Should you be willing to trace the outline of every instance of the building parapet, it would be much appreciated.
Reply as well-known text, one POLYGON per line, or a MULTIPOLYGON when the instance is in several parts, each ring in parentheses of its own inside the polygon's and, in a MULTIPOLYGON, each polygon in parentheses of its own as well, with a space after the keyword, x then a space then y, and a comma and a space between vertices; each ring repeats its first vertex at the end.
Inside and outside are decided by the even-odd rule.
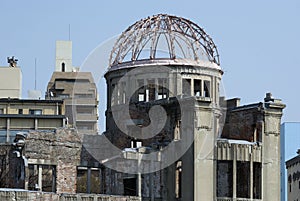
POLYGON ((218 139, 217 144, 217 159, 220 160, 233 160, 234 156, 234 153, 236 153, 236 159, 240 161, 250 161, 252 157, 253 162, 261 162, 262 160, 262 148, 261 143, 255 142, 250 142, 243 140, 238 140, 222 139, 218 139))

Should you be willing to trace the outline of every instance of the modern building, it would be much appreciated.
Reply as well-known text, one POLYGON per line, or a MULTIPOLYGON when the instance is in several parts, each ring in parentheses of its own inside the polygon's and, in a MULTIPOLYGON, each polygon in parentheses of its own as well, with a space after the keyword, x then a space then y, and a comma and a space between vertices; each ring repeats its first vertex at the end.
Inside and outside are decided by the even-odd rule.
POLYGON ((19 99, 14 99, 7 98, 3 99, 0 99, 0 143, 5 143, 12 142, 18 132, 23 132, 31 130, 53 130, 57 128, 65 126, 65 121, 64 108, 63 101, 59 100, 41 100, 19 99))
POLYGON ((9 65, 10 66, 0 67, 0 98, 21 98, 22 90, 22 74, 21 69, 18 65, 17 67, 17 62, 18 60, 13 57, 11 58, 7 58, 9 65))
MULTIPOLYGON (((240 200, 247 201, 253 200, 280 201, 280 126, 282 111, 285 106, 279 99, 275 99, 268 92, 263 102, 243 106, 239 106, 239 99, 224 100, 220 95, 220 86, 223 72, 221 68, 217 49, 211 38, 196 24, 186 19, 174 16, 160 14, 139 21, 129 27, 119 38, 112 49, 109 68, 105 76, 107 83, 108 100, 106 114, 106 130, 105 135, 113 145, 121 150, 119 155, 111 155, 106 159, 102 158, 109 174, 107 178, 106 194, 137 195, 144 200, 210 200, 227 201, 240 200)), ((98 150, 105 155, 116 149, 98 150)))
POLYGON ((287 184, 288 188, 287 189, 287 193, 288 197, 287 201, 299 201, 300 199, 300 149, 298 149, 297 153, 298 155, 291 159, 286 162, 287 174, 288 175, 287 184))
POLYGON ((68 120, 69 125, 77 128, 81 133, 90 134, 97 133, 98 128, 97 124, 98 120, 98 102, 97 89, 92 74, 89 72, 79 72, 78 68, 72 66, 72 41, 56 41, 56 62, 55 71, 52 75, 47 87, 46 98, 48 100, 53 100, 55 99, 64 100, 65 109, 65 113, 68 120))
POLYGON ((297 150, 300 146, 300 122, 285 122, 281 124, 281 190, 281 201, 285 201, 289 198, 287 198, 288 193, 287 178, 287 171, 285 163, 288 160, 292 159, 295 155, 295 150, 297 150))

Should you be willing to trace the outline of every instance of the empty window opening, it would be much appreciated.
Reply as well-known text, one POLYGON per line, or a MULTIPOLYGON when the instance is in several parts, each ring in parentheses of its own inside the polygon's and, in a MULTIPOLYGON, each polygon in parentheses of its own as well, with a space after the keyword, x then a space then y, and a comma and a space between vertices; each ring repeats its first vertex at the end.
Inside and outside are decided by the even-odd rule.
POLYGON ((175 185, 175 194, 176 198, 181 198, 182 196, 182 161, 178 161, 176 164, 175 179, 176 184, 175 185))
POLYGON ((2 108, 0 108, 0 114, 4 114, 4 109, 2 108))
POLYGON ((155 92, 156 94, 155 87, 155 80, 153 79, 149 79, 148 81, 147 92, 146 90, 147 96, 146 102, 147 101, 152 101, 156 99, 156 95, 155 92))
POLYGON ((194 80, 194 96, 202 96, 201 89, 201 80, 195 79, 194 80))
POLYGON ((137 84, 138 84, 138 101, 144 101, 146 100, 145 96, 146 97, 145 91, 144 80, 140 79, 137 84))
POLYGON ((182 94, 185 95, 190 96, 191 94, 191 79, 183 79, 182 82, 182 94))
POLYGON ((233 162, 231 161, 217 161, 217 196, 220 197, 232 197, 233 195, 233 190, 232 185, 233 187, 233 162))
POLYGON ((46 192, 55 192, 56 190, 56 167, 52 165, 37 165, 29 164, 28 167, 29 171, 28 184, 28 190, 33 190, 35 191, 40 190, 46 192))
POLYGON ((158 81, 158 99, 164 99, 168 97, 167 83, 167 79, 163 78, 159 78, 158 81))
POLYGON ((238 161, 237 162, 237 174, 236 172, 237 180, 236 185, 237 193, 237 197, 240 198, 250 198, 250 162, 238 161))
POLYGON ((23 114, 23 109, 18 109, 18 114, 23 114))
POLYGON ((204 81, 204 96, 206 97, 210 97, 210 81, 206 81, 208 80, 204 81))
POLYGON ((62 69, 62 72, 65 72, 65 65, 64 61, 61 65, 62 69))
POLYGON ((262 195, 261 196, 262 180, 262 175, 261 171, 262 173, 261 163, 255 162, 253 164, 253 198, 256 199, 261 199, 262 195))
POLYGON ((101 170, 98 168, 92 168, 82 167, 78 167, 77 172, 77 181, 76 192, 79 193, 94 193, 98 194, 103 193, 102 188, 102 183, 101 181, 102 177, 101 170))
POLYGON ((137 194, 137 179, 135 178, 125 178, 127 179, 123 179, 124 191, 124 195, 127 196, 136 196, 137 194))
POLYGON ((116 87, 116 85, 114 84, 112 84, 111 91, 111 104, 112 106, 116 104, 114 93, 116 93, 114 91, 116 87))
POLYGON ((122 82, 121 85, 121 90, 120 88, 121 92, 121 95, 120 93, 121 97, 119 98, 121 98, 120 102, 121 100, 121 104, 125 104, 126 102, 126 82, 122 82))

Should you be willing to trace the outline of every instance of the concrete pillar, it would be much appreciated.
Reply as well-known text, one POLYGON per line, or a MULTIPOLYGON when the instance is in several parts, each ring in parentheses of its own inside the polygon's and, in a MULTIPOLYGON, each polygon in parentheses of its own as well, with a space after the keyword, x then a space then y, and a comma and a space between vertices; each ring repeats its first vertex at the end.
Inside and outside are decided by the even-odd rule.
POLYGON ((38 130, 38 119, 36 117, 34 120, 34 129, 37 130, 38 130))
POLYGON ((10 118, 7 118, 7 126, 6 139, 7 137, 6 142, 8 142, 10 141, 10 118))
POLYGON ((141 157, 142 157, 140 153, 138 153, 138 167, 137 182, 138 197, 140 197, 141 199, 142 195, 142 179, 140 170, 141 166, 141 157))
POLYGON ((38 179, 39 191, 42 191, 42 165, 38 165, 38 179))
POLYGON ((233 199, 236 200, 237 190, 236 186, 237 180, 237 174, 236 176, 237 170, 237 152, 236 154, 237 150, 237 146, 234 145, 233 161, 233 199))
POLYGON ((91 193, 91 169, 90 166, 87 170, 87 193, 91 193))
POLYGON ((252 146, 249 146, 250 154, 250 199, 253 199, 253 185, 254 187, 253 182, 253 174, 254 176, 253 171, 253 163, 252 150, 252 146))

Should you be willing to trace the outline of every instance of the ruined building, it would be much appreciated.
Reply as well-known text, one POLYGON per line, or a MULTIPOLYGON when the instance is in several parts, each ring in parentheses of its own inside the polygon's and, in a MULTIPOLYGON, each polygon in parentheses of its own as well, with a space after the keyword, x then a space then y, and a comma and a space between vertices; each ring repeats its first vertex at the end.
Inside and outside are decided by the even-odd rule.
POLYGON ((46 98, 48 100, 64 100, 65 110, 65 114, 68 120, 68 124, 73 127, 77 128, 80 133, 85 134, 96 134, 98 130, 97 122, 98 120, 98 101, 97 88, 92 75, 91 72, 79 72, 79 68, 73 67, 72 62, 72 41, 56 41, 56 62, 55 71, 52 75, 47 87, 46 98))
POLYGON ((83 78, 71 69, 70 43, 58 44, 64 46, 63 51, 58 50, 56 69, 47 88, 47 99, 64 99, 66 116, 70 115, 67 108, 77 108, 70 111, 82 115, 88 119, 81 119, 73 114, 67 120, 83 133, 92 135, 81 135, 72 129, 58 129, 50 133, 40 132, 30 132, 26 135, 19 133, 6 153, 10 154, 8 166, 15 168, 11 186, 31 190, 56 192, 54 200, 70 200, 97 199, 91 195, 74 193, 91 193, 117 195, 122 200, 165 201, 202 201, 251 201, 280 201, 280 126, 282 111, 285 106, 280 100, 273 98, 269 92, 262 102, 241 106, 238 98, 227 100, 221 96, 222 70, 217 49, 213 41, 203 29, 189 20, 175 16, 160 14, 137 21, 123 32, 116 42, 111 52, 110 65, 105 75, 107 86, 106 130, 102 135, 93 135, 94 121, 96 116, 94 110, 97 104, 94 82, 87 77, 83 78), (67 198, 62 198, 65 192, 73 194, 67 198), (73 89, 79 79, 79 90, 73 89))
POLYGON ((239 106, 239 99, 224 100, 220 95, 220 87, 223 72, 221 68, 217 49, 214 43, 204 30, 194 23, 186 19, 174 16, 160 14, 136 22, 123 32, 112 49, 109 68, 105 76, 107 83, 108 98, 106 116, 106 129, 105 136, 115 146, 108 151, 115 154, 103 153, 102 158, 109 156, 106 160, 102 160, 110 173, 106 192, 113 194, 138 195, 145 200, 212 200, 225 201, 240 199, 245 200, 280 200, 280 126, 282 111, 285 106, 280 100, 274 99, 269 92, 263 102, 243 106, 239 106), (118 153, 116 149, 123 150, 118 153))

